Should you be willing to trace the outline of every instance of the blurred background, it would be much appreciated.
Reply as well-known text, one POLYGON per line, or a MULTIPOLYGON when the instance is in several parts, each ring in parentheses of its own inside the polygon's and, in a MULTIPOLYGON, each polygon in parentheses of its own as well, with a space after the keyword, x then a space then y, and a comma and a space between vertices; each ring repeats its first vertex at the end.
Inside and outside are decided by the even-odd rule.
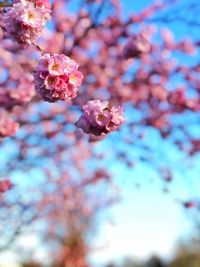
MULTIPOLYGON (((64 53, 78 61, 85 78, 78 97, 71 103, 45 103, 34 97, 27 102, 15 99, 14 107, 7 109, 21 126, 15 137, 3 139, 0 144, 0 177, 9 177, 13 184, 12 190, 0 195, 0 267, 89 267, 200 267, 200 224, 199 211, 200 207, 199 158, 200 143, 199 122, 199 97, 200 85, 199 50, 200 4, 199 0, 134 1, 126 0, 93 0, 54 0, 53 5, 53 18, 45 30, 43 36, 38 42, 44 51, 51 53, 64 53), (86 135, 74 125, 81 113, 81 106, 90 98, 97 98, 111 100, 118 104, 123 105, 126 121, 120 129, 103 139, 86 135), (146 53, 143 47, 134 47, 141 35, 151 47, 146 53)), ((26 90, 32 86, 22 83, 19 76, 32 71, 36 64, 36 51, 32 48, 24 50, 1 37, 0 65, 1 69, 1 91, 6 88, 26 90)))

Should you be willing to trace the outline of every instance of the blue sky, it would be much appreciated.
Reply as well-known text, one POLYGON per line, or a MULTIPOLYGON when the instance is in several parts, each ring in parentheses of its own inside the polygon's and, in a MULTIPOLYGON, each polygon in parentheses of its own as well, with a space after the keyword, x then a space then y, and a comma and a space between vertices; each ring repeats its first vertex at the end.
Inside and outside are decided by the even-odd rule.
MULTIPOLYGON (((191 219, 179 203, 180 200, 189 198, 194 195, 198 196, 200 189, 197 185, 199 169, 198 164, 199 158, 193 163, 196 168, 190 169, 181 165, 181 155, 171 148, 170 144, 166 143, 163 148, 163 159, 165 158, 164 154, 170 153, 169 160, 175 171, 175 180, 169 185, 170 193, 164 193, 162 189, 164 188, 162 179, 148 164, 140 163, 135 166, 132 171, 119 164, 115 164, 111 165, 110 170, 114 173, 121 192, 122 200, 110 210, 110 221, 106 216, 105 220, 101 219, 101 226, 97 235, 95 245, 97 249, 92 256, 92 261, 102 266, 103 263, 113 260, 115 261, 126 256, 142 259, 150 257, 153 253, 168 259, 175 253, 175 248, 181 238, 185 238, 189 235, 192 228, 191 219), (135 186, 140 183, 140 187, 135 186), (183 178, 183 172, 185 175, 183 178)), ((156 138, 156 134, 150 133, 151 139, 160 146, 160 139, 156 138)))
MULTIPOLYGON (((179 239, 189 234, 191 227, 191 222, 187 215, 176 200, 189 197, 193 192, 196 196, 200 192, 200 188, 197 187, 198 174, 200 171, 198 166, 199 156, 192 162, 193 166, 189 169, 188 165, 182 166, 180 163, 183 155, 178 153, 176 149, 172 148, 170 142, 163 144, 156 133, 150 131, 147 136, 147 140, 154 140, 155 152, 157 147, 162 147, 161 151, 163 158, 159 160, 167 160, 175 170, 176 176, 175 182, 170 186, 171 194, 166 194, 162 192, 163 184, 157 172, 156 174, 149 165, 142 163, 138 164, 132 171, 117 163, 112 163, 109 168, 116 176, 117 183, 121 189, 122 200, 110 210, 109 215, 105 215, 104 220, 102 217, 100 227, 98 233, 96 234, 94 251, 90 260, 100 266, 104 263, 113 260, 115 261, 126 256, 132 256, 138 258, 146 258, 153 254, 157 254, 166 258, 170 257, 173 253, 179 239), (135 188, 137 183, 141 184, 140 188, 135 188), (179 162, 180 166, 175 165, 179 162), (185 176, 183 181, 183 172, 185 176)), ((136 12, 154 1, 148 0, 142 0, 138 1, 128 0, 123 0, 124 17, 130 12, 134 11, 136 12)), ((180 38, 190 33, 187 28, 182 28, 178 23, 169 25, 179 39, 180 38)), ((195 29, 192 35, 196 36, 195 29)), ((187 2, 183 0, 182 3, 187 2)))

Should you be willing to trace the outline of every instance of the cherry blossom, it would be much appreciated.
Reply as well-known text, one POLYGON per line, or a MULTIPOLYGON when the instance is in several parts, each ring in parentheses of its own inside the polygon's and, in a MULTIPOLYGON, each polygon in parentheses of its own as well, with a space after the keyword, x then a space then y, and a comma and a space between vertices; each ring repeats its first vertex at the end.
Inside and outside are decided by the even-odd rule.
POLYGON ((41 97, 45 100, 49 102, 54 102, 58 100, 70 100, 76 97, 78 89, 82 82, 83 77, 82 72, 78 71, 79 65, 73 60, 66 56, 62 54, 61 55, 55 54, 51 57, 50 54, 46 54, 40 58, 39 62, 34 75, 35 79, 35 84, 36 90, 41 97))
POLYGON ((12 8, 7 11, 4 16, 4 26, 7 32, 7 37, 16 42, 25 46, 28 44, 34 44, 36 40, 42 33, 44 27, 47 21, 50 17, 51 10, 49 5, 47 5, 47 1, 35 1, 22 0, 14 2, 12 8))
POLYGON ((94 100, 90 100, 87 104, 83 106, 83 114, 80 118, 76 125, 78 126, 76 127, 82 128, 85 133, 88 133, 93 134, 97 136, 102 134, 106 134, 110 132, 114 131, 119 128, 119 127, 124 120, 123 112, 121 107, 118 107, 113 105, 107 101, 94 100))
POLYGON ((147 54, 151 52, 151 45, 149 41, 143 35, 139 34, 140 35, 132 35, 129 39, 127 43, 124 48, 123 53, 124 57, 128 59, 129 58, 137 58, 144 54, 147 54))

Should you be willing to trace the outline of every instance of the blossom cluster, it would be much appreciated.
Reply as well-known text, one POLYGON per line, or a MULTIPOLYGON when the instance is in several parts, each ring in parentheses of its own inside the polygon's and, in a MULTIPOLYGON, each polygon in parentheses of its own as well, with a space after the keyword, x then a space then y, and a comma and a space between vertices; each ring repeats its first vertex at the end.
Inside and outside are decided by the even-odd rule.
POLYGON ((77 96, 78 87, 81 85, 83 77, 81 72, 78 71, 79 65, 73 60, 63 54, 55 54, 51 56, 50 54, 45 54, 39 59, 39 63, 34 74, 35 82, 35 86, 37 93, 41 96, 43 100, 50 102, 54 102, 58 100, 68 100, 72 99, 77 96))
POLYGON ((98 136, 104 134, 106 134, 115 130, 119 127, 124 120, 124 117, 122 113, 122 109, 121 107, 112 105, 110 102, 106 101, 101 101, 98 99, 94 100, 90 100, 87 104, 83 106, 83 113, 77 123, 76 122, 77 127, 82 128, 82 130, 86 133, 92 134, 98 136))
POLYGON ((147 54, 151 52, 151 46, 150 42, 142 35, 141 34, 137 35, 132 35, 129 39, 127 43, 124 48, 123 52, 123 56, 127 59, 132 58, 138 58, 143 54, 147 54))
POLYGON ((10 91, 9 93, 10 101, 16 104, 25 103, 29 102, 33 98, 35 94, 34 85, 33 83, 25 79, 20 82, 19 86, 11 90, 10 91), (28 87, 28 91, 27 89, 28 87))
POLYGON ((48 0, 18 0, 14 2, 14 3, 11 9, 6 12, 3 19, 8 38, 20 44, 24 45, 31 44, 35 42, 36 38, 40 36, 45 25, 48 19, 50 19, 50 15, 51 11, 50 6, 48 0))

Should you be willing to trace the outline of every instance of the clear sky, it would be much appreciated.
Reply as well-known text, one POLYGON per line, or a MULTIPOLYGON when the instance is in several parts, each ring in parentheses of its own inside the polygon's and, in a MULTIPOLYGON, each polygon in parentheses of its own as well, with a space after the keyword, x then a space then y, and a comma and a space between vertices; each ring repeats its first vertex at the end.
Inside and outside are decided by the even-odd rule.
MULTIPOLYGON (((163 184, 159 176, 152 172, 149 166, 144 164, 140 164, 131 172, 120 165, 113 164, 110 169, 118 176, 117 180, 122 192, 122 199, 117 205, 112 208, 109 216, 110 220, 106 216, 105 220, 101 219, 101 225, 95 239, 95 246, 92 254, 91 261, 100 266, 112 260, 117 260, 128 255, 138 258, 146 258, 153 254, 157 254, 164 257, 169 257, 174 253, 174 249, 178 240, 189 232, 191 223, 187 215, 172 195, 163 193, 162 188, 163 184), (140 188, 135 188, 135 180, 141 184, 140 188)), ((188 188, 191 181, 185 180, 184 185, 181 170, 177 170, 176 180, 171 187, 172 194, 176 191, 176 197, 184 197, 194 189, 188 188)), ((135 12, 152 3, 154 1, 148 0, 142 0, 138 1, 130 0, 122 0, 124 11, 124 17, 128 12, 135 11, 135 12)), ((193 170, 184 169, 186 179, 191 178, 194 183, 198 178, 198 173, 200 173, 197 162, 193 162, 195 167, 193 170)), ((163 151, 173 162, 180 159, 180 155, 167 144, 163 151)), ((177 25, 170 25, 180 38, 183 34, 183 30, 177 25)), ((155 136, 150 135, 148 140, 155 139, 155 145, 160 146, 160 140, 155 136)), ((200 192, 199 188, 195 188, 196 194, 200 192)), ((11 260, 10 255, 4 256, 11 260)), ((14 267, 13 263, 7 266, 14 267)))
MULTIPOLYGON (((161 184, 158 180, 146 182, 139 188, 135 188, 133 182, 130 180, 122 184, 122 201, 114 207, 111 212, 110 221, 106 220, 101 222, 101 227, 98 235, 96 238, 96 246, 97 248, 92 257, 92 261, 102 266, 103 263, 113 260, 115 261, 126 256, 131 256, 136 258, 143 259, 150 257, 152 254, 156 254, 166 258, 170 257, 173 253, 178 240, 182 237, 189 233, 190 225, 190 221, 181 207, 170 195, 163 193, 161 184)), ((143 176, 149 177, 148 167, 141 172, 134 171, 134 176, 137 175, 143 180, 143 176)), ((180 186, 180 190, 184 190, 184 188, 180 186)))

